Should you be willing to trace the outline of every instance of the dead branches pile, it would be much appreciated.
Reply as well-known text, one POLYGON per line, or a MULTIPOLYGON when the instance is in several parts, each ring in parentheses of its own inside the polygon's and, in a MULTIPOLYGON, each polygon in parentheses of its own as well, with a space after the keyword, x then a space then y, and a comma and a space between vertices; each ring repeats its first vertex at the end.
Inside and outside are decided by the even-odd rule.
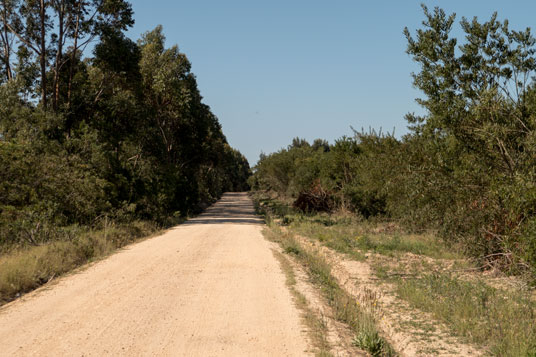
POLYGON ((324 189, 318 180, 313 183, 309 189, 301 192, 296 200, 293 205, 296 208, 302 211, 307 213, 314 212, 331 212, 334 205, 331 192, 324 189))

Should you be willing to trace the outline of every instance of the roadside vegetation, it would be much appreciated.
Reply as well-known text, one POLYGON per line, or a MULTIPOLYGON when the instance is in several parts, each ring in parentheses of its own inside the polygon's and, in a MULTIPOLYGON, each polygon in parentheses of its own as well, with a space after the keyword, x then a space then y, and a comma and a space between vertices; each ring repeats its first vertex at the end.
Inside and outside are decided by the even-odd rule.
POLYGON ((154 222, 146 221, 134 221, 127 224, 116 224, 112 222, 104 228, 97 230, 93 230, 86 228, 81 228, 73 232, 73 238, 69 240, 56 240, 46 244, 34 245, 12 250, 8 253, 0 255, 0 306, 48 282, 57 277, 69 272, 78 267, 104 257, 119 248, 160 231, 159 227, 154 222))
POLYGON ((536 277, 536 147, 534 139, 536 132, 536 40, 529 29, 515 30, 495 14, 488 21, 462 18, 459 24, 464 37, 452 37, 452 31, 456 25, 454 14, 450 15, 438 8, 431 10, 424 7, 424 22, 416 31, 405 30, 408 43, 407 52, 421 68, 413 74, 414 86, 422 91, 422 98, 416 99, 423 109, 424 115, 408 114, 406 118, 411 132, 399 139, 393 133, 354 131, 353 135, 340 137, 333 145, 320 138, 312 142, 297 138, 286 148, 268 155, 262 154, 250 182, 254 190, 269 191, 305 212, 331 212, 348 213, 368 220, 387 219, 408 231, 420 233, 434 230, 446 245, 459 247, 483 266, 491 267, 535 281, 536 277))
MULTIPOLYGON (((430 10, 424 6, 424 22, 416 31, 405 30, 408 53, 421 68, 413 75, 415 87, 421 90, 423 97, 416 100, 423 108, 423 115, 407 114, 409 133, 399 139, 392 133, 356 131, 350 136, 343 136, 332 144, 320 138, 311 142, 296 137, 289 146, 271 154, 262 154, 249 181, 261 211, 266 212, 267 220, 281 228, 284 236, 304 237, 308 241, 331 250, 340 261, 348 259, 363 263, 372 270, 380 287, 414 310, 430 315, 430 326, 412 326, 431 331, 440 324, 445 325, 452 335, 488 354, 499 356, 536 356, 535 296, 536 272, 536 144, 536 40, 529 29, 514 30, 495 13, 488 21, 462 18, 458 27, 464 37, 451 36, 457 19, 438 8, 430 10)), ((291 244, 288 250, 299 256, 303 251, 291 244)))
POLYGON ((295 301, 295 303, 302 313, 302 317, 309 330, 309 334, 313 345, 315 349, 315 356, 320 357, 331 357, 330 346, 327 336, 328 332, 326 324, 322 317, 315 313, 311 308, 307 299, 296 287, 297 282, 294 270, 288 258, 278 251, 274 251, 274 255, 279 262, 283 271, 286 276, 286 282, 295 301))
MULTIPOLYGON (((345 215, 318 213, 305 213, 263 193, 257 192, 254 197, 259 212, 265 216, 271 227, 270 235, 277 237, 287 253, 298 256, 303 253, 303 246, 293 237, 300 236, 315 244, 327 247, 340 254, 340 259, 356 260, 368 264, 378 281, 379 286, 385 285, 385 291, 395 293, 397 298, 409 304, 412 308, 431 314, 434 320, 426 322, 426 327, 419 321, 408 327, 414 329, 419 326, 424 330, 429 329, 433 331, 439 322, 449 328, 451 334, 478 347, 487 354, 498 356, 531 356, 536 354, 536 328, 534 324, 536 316, 536 300, 533 289, 523 279, 508 277, 499 271, 487 272, 478 265, 479 261, 466 256, 454 246, 446 245, 431 232, 420 234, 405 231, 391 222, 365 220, 345 215)), ((329 264, 324 259, 324 271, 329 271, 329 264)), ((429 343, 430 351, 434 350, 433 343, 429 343)))
POLYGON ((87 261, 106 253, 140 236, 174 224, 206 207, 226 191, 248 190, 249 164, 242 154, 229 146, 217 118, 203 101, 188 59, 176 46, 166 47, 163 30, 160 26, 145 33, 135 42, 124 35, 134 22, 131 4, 122 0, 90 1, 32 1, 8 0, 0 3, 0 302, 5 301, 87 261), (85 49, 90 42, 94 45, 91 51, 85 49))
POLYGON ((267 218, 269 225, 265 232, 265 236, 270 240, 280 244, 283 252, 295 259, 304 266, 315 285, 319 287, 328 304, 333 311, 334 318, 350 327, 354 334, 353 344, 375 356, 395 356, 395 352, 387 341, 379 334, 376 324, 376 318, 373 311, 376 305, 373 296, 364 303, 359 302, 340 287, 336 280, 331 273, 331 267, 320 254, 301 245, 291 234, 280 229, 277 223, 271 220, 272 215, 270 211, 260 208, 257 201, 258 212, 262 213, 267 218))
POLYGON ((487 347, 493 356, 536 356, 536 328, 534 324, 536 317, 536 303, 529 293, 523 290, 499 289, 493 287, 486 283, 485 279, 477 279, 473 281, 463 280, 448 272, 431 274, 421 271, 405 278, 398 277, 387 280, 395 283, 398 296, 407 301, 416 308, 432 313, 435 318, 449 326, 455 334, 465 337, 472 342, 487 347))

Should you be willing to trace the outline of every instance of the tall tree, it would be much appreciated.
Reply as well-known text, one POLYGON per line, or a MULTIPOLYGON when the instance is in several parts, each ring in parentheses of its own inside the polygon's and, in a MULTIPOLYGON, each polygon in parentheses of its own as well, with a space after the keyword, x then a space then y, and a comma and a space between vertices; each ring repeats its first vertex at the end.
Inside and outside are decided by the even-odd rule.
POLYGON ((38 59, 40 69, 41 85, 41 103, 45 109, 47 106, 47 81, 48 49, 47 32, 52 26, 48 12, 50 2, 45 0, 25 0, 20 3, 17 1, 4 2, 3 7, 4 11, 0 13, 3 29, 8 29, 17 39, 21 44, 31 50, 38 59))
POLYGON ((66 16, 69 20, 65 36, 70 39, 69 58, 64 58, 64 63, 68 61, 69 63, 67 87, 67 107, 71 106, 73 79, 77 62, 76 59, 85 48, 90 43, 97 37, 101 37, 115 31, 123 32, 134 24, 133 13, 130 3, 124 0, 67 0, 69 5, 64 8, 67 12, 66 16))
MULTIPOLYGON (((189 139, 186 134, 191 134, 192 130, 186 130, 189 123, 188 108, 194 101, 197 88, 193 88, 192 83, 188 83, 187 79, 190 74, 190 63, 184 54, 179 52, 178 46, 174 46, 168 49, 165 48, 165 37, 162 32, 163 27, 159 26, 152 31, 145 33, 139 42, 142 56, 140 64, 145 93, 144 97, 152 119, 151 126, 155 126, 161 137, 166 160, 170 162, 178 162, 184 151, 180 150, 181 146, 187 146, 189 139)), ((191 157, 183 160, 189 161, 191 157)))
POLYGON ((130 4, 124 0, 1 0, 0 5, 0 14, 1 28, 0 42, 3 52, 2 58, 9 77, 13 77, 12 66, 6 60, 13 52, 14 38, 18 43, 19 47, 23 46, 33 54, 39 64, 41 101, 43 108, 48 108, 49 98, 52 102, 52 108, 56 111, 60 108, 61 86, 65 84, 66 107, 70 106, 72 91, 73 80, 78 61, 88 44, 97 38, 110 31, 124 31, 134 23, 132 9, 130 4), (66 70, 68 74, 66 82, 59 79, 66 70), (52 83, 48 84, 49 72, 53 72, 51 77, 52 83))
POLYGON ((17 0, 1 0, 0 3, 0 41, 1 51, 0 56, 3 63, 3 67, 0 71, 0 75, 7 80, 12 80, 14 77, 11 60, 14 52, 15 40, 15 36, 11 31, 8 25, 10 23, 12 27, 16 27, 14 21, 16 17, 15 11, 17 7, 17 0))

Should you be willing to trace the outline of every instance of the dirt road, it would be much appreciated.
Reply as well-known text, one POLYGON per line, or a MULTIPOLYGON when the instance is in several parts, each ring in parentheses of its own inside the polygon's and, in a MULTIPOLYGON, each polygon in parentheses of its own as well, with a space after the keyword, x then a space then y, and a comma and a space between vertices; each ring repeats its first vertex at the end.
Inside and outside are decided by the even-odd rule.
POLYGON ((59 356, 63 355, 80 356, 126 355, 131 356, 302 356, 307 354, 306 334, 285 282, 285 278, 270 250, 270 243, 264 240, 261 234, 261 221, 254 216, 252 204, 246 194, 228 194, 204 214, 170 230, 161 236, 133 245, 79 273, 63 278, 0 309, 0 356, 59 356))

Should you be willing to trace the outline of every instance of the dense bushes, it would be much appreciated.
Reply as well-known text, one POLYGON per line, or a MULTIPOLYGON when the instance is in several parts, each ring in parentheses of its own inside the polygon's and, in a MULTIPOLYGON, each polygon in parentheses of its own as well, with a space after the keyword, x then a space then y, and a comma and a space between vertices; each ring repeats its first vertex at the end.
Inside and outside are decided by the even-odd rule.
POLYGON ((98 229, 110 221, 122 223, 140 219, 160 224, 170 224, 214 201, 225 191, 246 190, 250 171, 246 158, 228 145, 217 118, 203 102, 189 60, 176 46, 166 48, 161 26, 144 34, 137 43, 125 37, 124 32, 133 22, 131 6, 127 1, 84 2, 72 7, 64 2, 35 2, 43 11, 28 12, 22 1, 11 0, 0 4, 1 47, 5 50, 0 54, 0 251, 23 245, 36 245, 54 240, 72 240, 80 226, 98 229), (82 42, 96 41, 92 56, 83 52, 82 42), (68 19, 77 19, 80 30, 73 31, 72 23, 60 24, 68 19), (29 32, 42 24, 42 31, 29 32))
POLYGON ((262 155, 250 180, 253 189, 270 190, 286 198, 297 198, 296 206, 306 211, 329 211, 337 209, 353 211, 366 217, 386 213, 386 195, 383 183, 376 180, 380 178, 385 179, 383 175, 387 167, 378 166, 378 160, 390 160, 391 151, 400 144, 391 136, 366 135, 357 133, 354 138, 343 137, 330 146, 325 141, 317 140, 311 145, 304 140, 296 138, 289 147, 269 155, 262 155))
POLYGON ((495 15, 487 22, 462 19, 461 26, 466 35, 460 46, 450 34, 454 21, 454 15, 448 16, 440 9, 430 11, 424 6, 425 20, 414 38, 407 28, 408 52, 421 67, 421 72, 414 74, 414 85, 423 92, 424 98, 418 100, 425 110, 424 116, 406 115, 412 132, 402 138, 373 133, 357 133, 351 138, 343 137, 327 148, 310 146, 302 140, 296 140, 288 148, 260 159, 251 182, 258 189, 269 189, 286 196, 294 197, 307 190, 316 179, 331 193, 339 208, 352 210, 364 216, 385 215, 398 220, 415 229, 436 228, 446 240, 461 242, 471 254, 481 258, 483 262, 514 271, 534 272, 536 265, 535 243, 536 209, 536 87, 533 81, 536 68, 536 41, 529 31, 510 31, 507 21, 500 23, 495 15))

